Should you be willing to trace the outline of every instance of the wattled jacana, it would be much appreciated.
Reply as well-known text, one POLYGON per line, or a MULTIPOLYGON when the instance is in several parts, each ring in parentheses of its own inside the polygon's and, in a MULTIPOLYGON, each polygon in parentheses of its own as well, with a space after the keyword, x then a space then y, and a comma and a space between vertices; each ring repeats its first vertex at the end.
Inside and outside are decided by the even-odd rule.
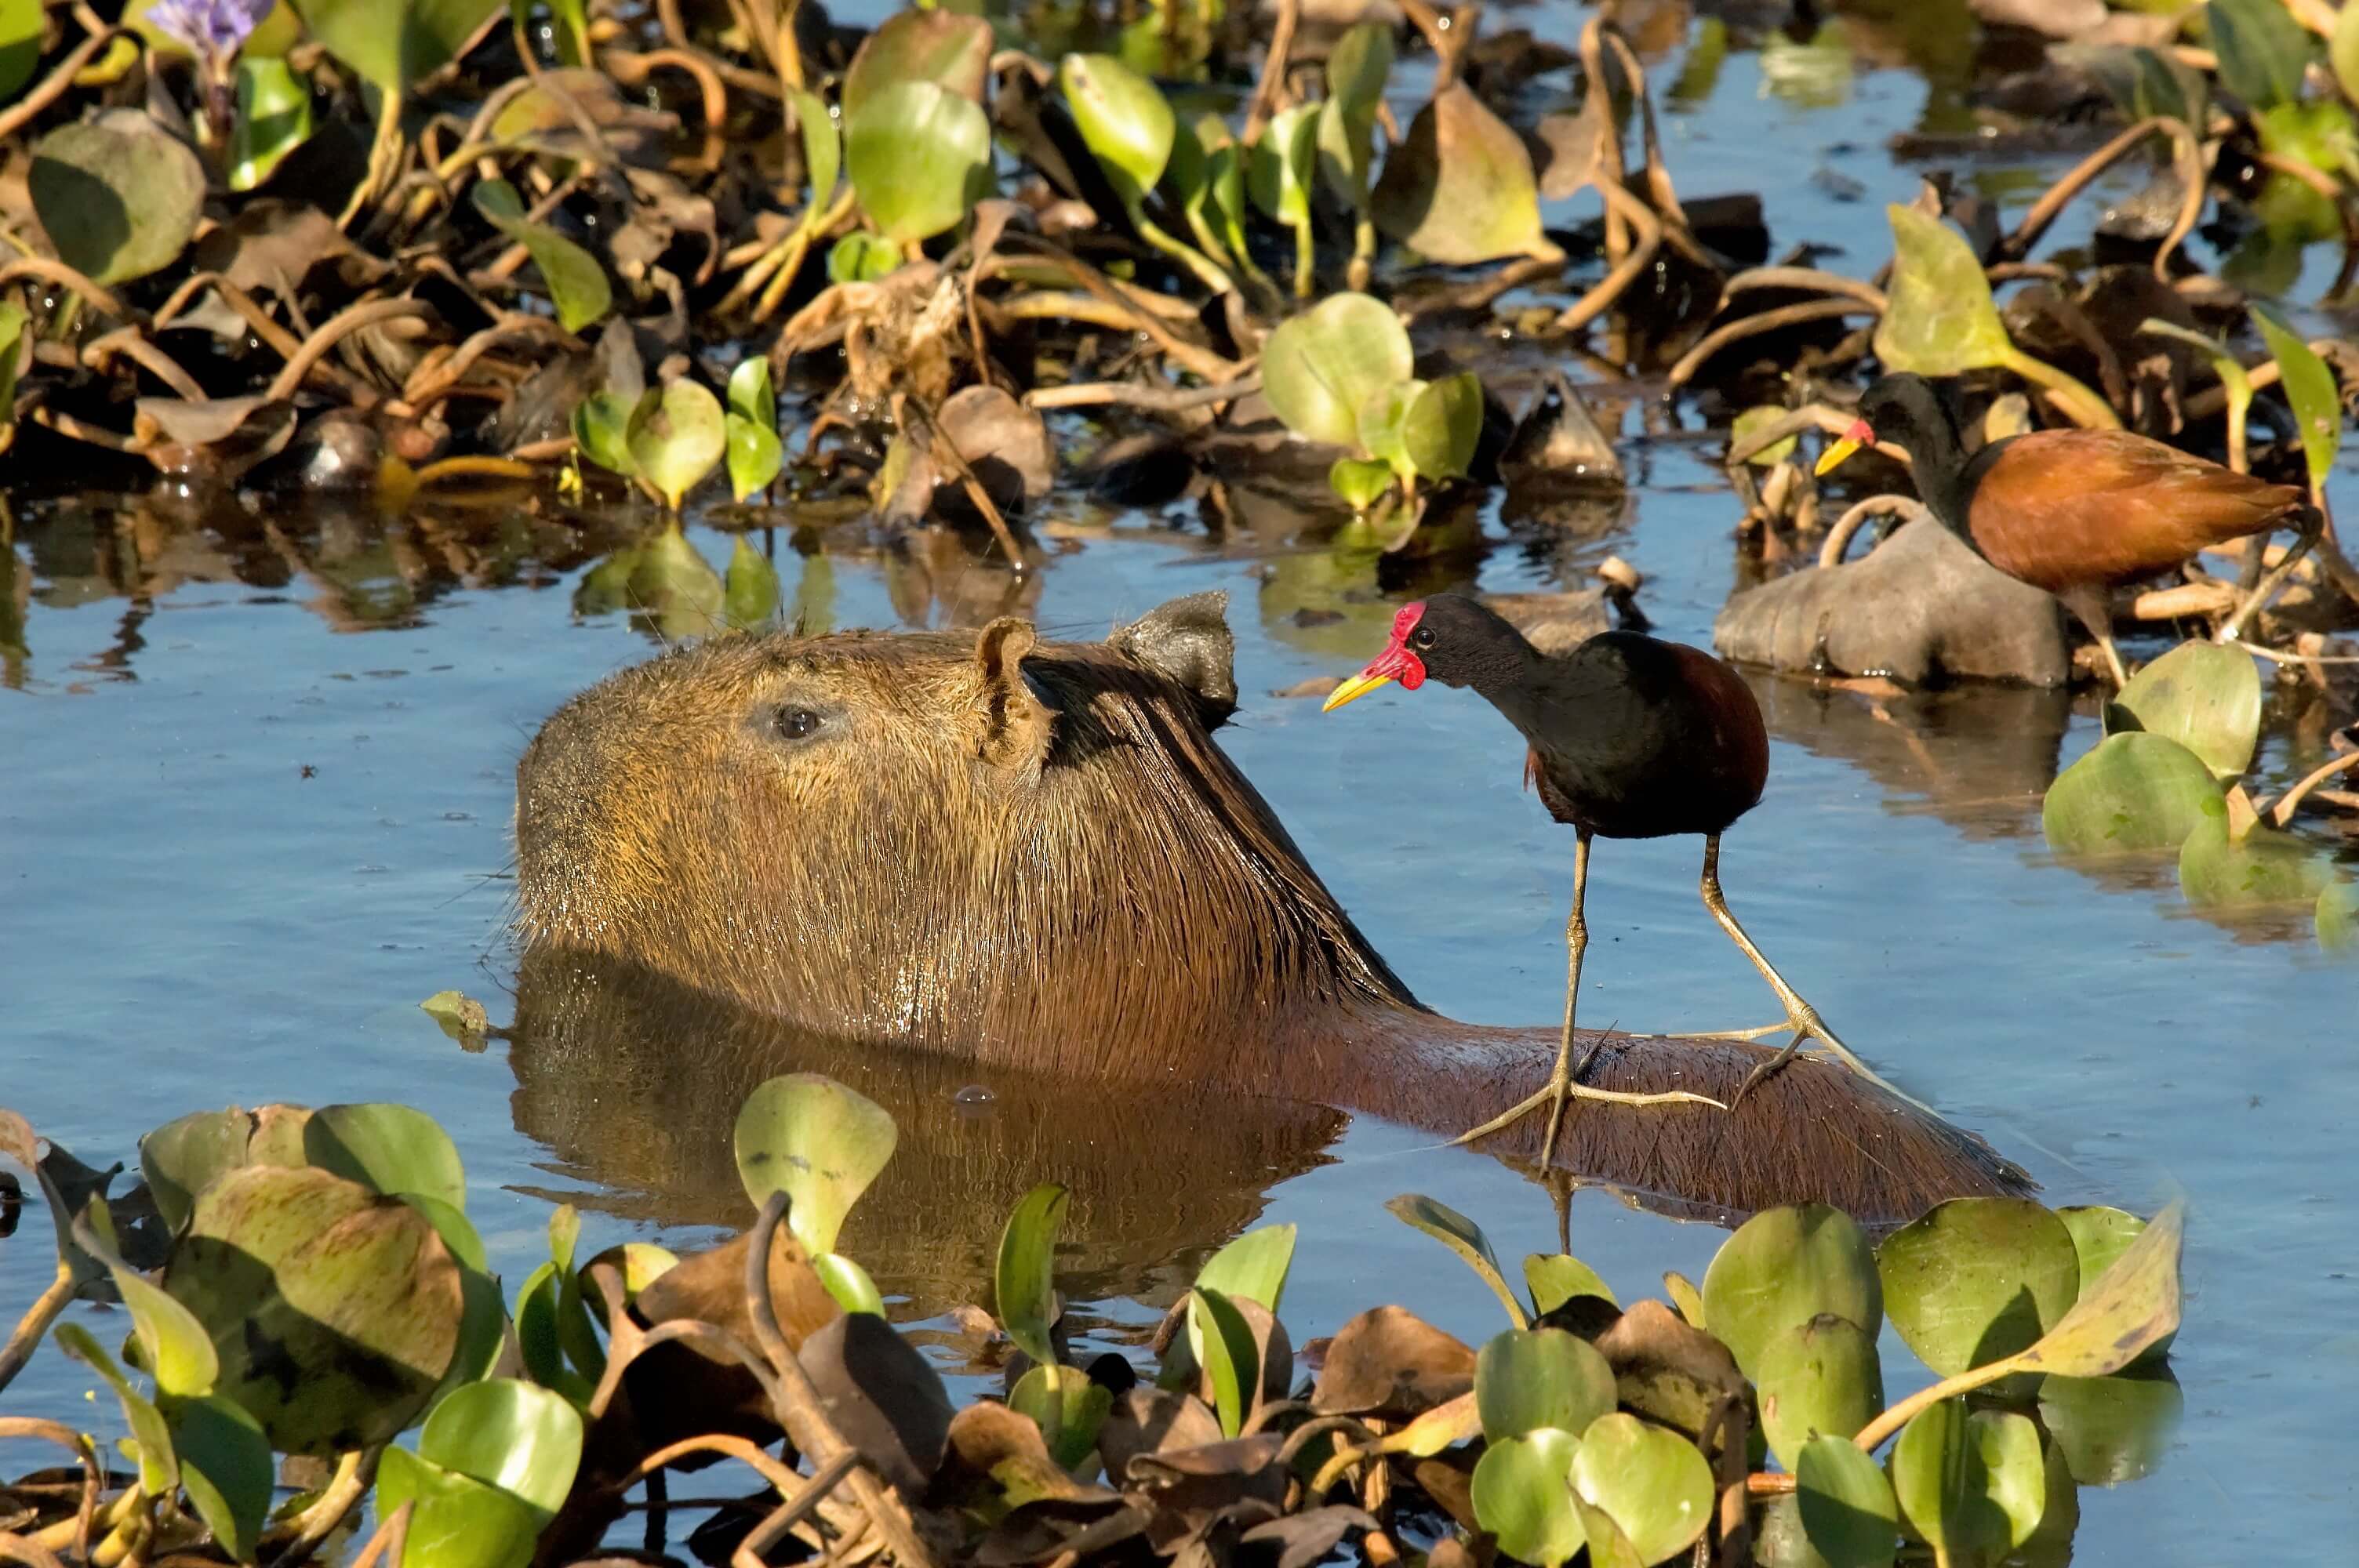
MULTIPOLYGON (((1968 456, 1951 404, 1932 383, 1914 373, 1893 373, 1868 386, 1849 431, 1822 453, 1816 472, 1827 474, 1864 445, 1884 440, 1907 449, 1919 495, 1933 516, 2001 572, 2055 595, 2082 621, 2101 646, 2117 685, 2127 678, 2111 633, 2109 589, 2175 568, 2202 548, 2298 524, 2302 537, 2247 600, 2247 609, 2267 601, 2313 542, 2323 521, 2298 487, 2267 483, 2145 437, 2105 429, 2046 430, 2002 438, 1968 456)), ((2240 609, 2223 633, 2231 635, 2248 611, 2240 609)))
POLYGON ((1596 1047, 1575 1067, 1571 1061, 1575 1005, 1587 935, 1582 906, 1593 838, 1637 838, 1694 833, 1706 837, 1700 889, 1707 909, 1767 981, 1785 1007, 1794 1039, 1741 1085, 1736 1099, 1789 1059, 1806 1038, 1817 1036, 1855 1070, 1871 1075, 1759 952, 1727 908, 1717 871, 1720 835, 1759 801, 1768 771, 1768 741, 1758 705, 1734 670, 1704 651, 1626 631, 1603 633, 1556 656, 1543 655, 1499 614, 1466 597, 1445 593, 1402 608, 1385 652, 1328 697, 1329 711, 1391 681, 1413 691, 1430 678, 1453 687, 1473 687, 1513 723, 1527 741, 1527 775, 1553 817, 1577 828, 1571 913, 1567 925, 1568 990, 1560 1051, 1549 1085, 1505 1114, 1461 1136, 1459 1143, 1489 1134, 1546 1104, 1551 1112, 1540 1159, 1548 1160, 1569 1097, 1631 1103, 1713 1102, 1690 1094, 1632 1095, 1590 1088, 1578 1082, 1596 1047))

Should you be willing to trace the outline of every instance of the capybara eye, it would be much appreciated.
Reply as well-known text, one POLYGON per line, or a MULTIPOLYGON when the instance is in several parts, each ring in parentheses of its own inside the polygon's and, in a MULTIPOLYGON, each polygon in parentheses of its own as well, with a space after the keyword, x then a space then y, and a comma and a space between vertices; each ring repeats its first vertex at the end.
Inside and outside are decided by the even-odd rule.
POLYGON ((821 728, 821 719, 817 713, 808 708, 789 707, 780 708, 777 713, 776 723, 779 734, 788 741, 809 738, 821 728))
POLYGON ((1434 645, 1438 636, 1431 627, 1424 627, 1418 630, 1411 638, 1412 644, 1420 648, 1430 648, 1434 645))

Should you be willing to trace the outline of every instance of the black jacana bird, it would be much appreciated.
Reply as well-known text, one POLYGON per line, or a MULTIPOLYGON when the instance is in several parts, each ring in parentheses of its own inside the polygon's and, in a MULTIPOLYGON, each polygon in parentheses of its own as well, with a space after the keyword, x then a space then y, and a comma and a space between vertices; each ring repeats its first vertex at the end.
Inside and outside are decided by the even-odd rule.
POLYGON ((1413 691, 1430 679, 1453 687, 1472 687, 1513 723, 1527 741, 1526 777, 1553 817, 1577 829, 1571 912, 1567 925, 1568 983, 1560 1047, 1549 1086, 1453 1141, 1465 1142, 1498 1130, 1545 1104, 1550 1113, 1541 1160, 1551 1152, 1569 1098, 1625 1103, 1715 1102, 1689 1093, 1635 1095, 1592 1088, 1581 1083, 1596 1046, 1576 1065, 1571 1061, 1579 980, 1586 941, 1585 885, 1593 839, 1701 834, 1705 841, 1700 888, 1705 907, 1767 981, 1786 1010, 1791 1042, 1745 1079, 1732 1106, 1815 1036, 1851 1067, 1882 1085, 1759 951, 1727 907, 1718 874, 1720 836, 1760 800, 1768 772, 1768 739, 1759 707, 1736 671, 1705 651, 1627 631, 1606 631, 1556 656, 1540 654, 1507 621, 1471 598, 1442 593, 1400 610, 1386 650, 1327 697, 1328 712, 1391 681, 1413 691))
POLYGON ((2127 677, 2111 633, 2110 589, 2175 568, 2201 549, 2292 525, 2301 537, 2226 623, 2221 634, 2232 637, 2253 608, 2267 601, 2314 543, 2323 520, 2299 487, 2266 482, 2153 439, 2119 430, 2059 428, 2005 438, 1967 454, 1951 401, 1927 378, 1905 373, 1886 375, 1865 389, 1852 427, 1818 460, 1817 473, 1827 474, 1864 446, 1882 441, 1906 449, 1920 497, 1932 515, 1999 571, 2058 597, 2096 638, 2117 686, 2127 677))

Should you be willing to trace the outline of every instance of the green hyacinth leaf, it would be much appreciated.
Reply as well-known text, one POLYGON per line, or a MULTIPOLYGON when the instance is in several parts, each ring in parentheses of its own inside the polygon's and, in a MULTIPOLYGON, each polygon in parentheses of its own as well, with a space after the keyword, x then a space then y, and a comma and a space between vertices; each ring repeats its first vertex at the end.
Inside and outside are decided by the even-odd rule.
POLYGON ((1359 443, 1397 474, 1406 478, 1414 478, 1418 470, 1408 451, 1405 434, 1410 405, 1427 388, 1428 383, 1412 378, 1376 391, 1361 408, 1358 420, 1359 443))
POLYGON ((337 59, 384 92, 397 95, 410 84, 449 64, 484 22, 501 8, 502 0, 294 0, 295 8, 311 36, 337 59))
POLYGON ((984 111, 972 100, 929 81, 903 81, 882 90, 847 116, 844 164, 864 210, 886 235, 904 244, 927 239, 955 226, 989 193, 992 177, 991 129, 984 111))
POLYGON ((628 446, 628 426, 635 406, 634 401, 609 391, 590 394, 576 405, 571 420, 571 429, 580 454, 599 466, 626 478, 636 477, 637 470, 628 446))
POLYGON ((2225 802, 2207 803, 2203 818, 2190 833, 2180 849, 2179 878, 2182 894, 2194 907, 2229 910, 2294 904, 2312 905, 2333 876, 2331 860, 2291 834, 2256 825, 2239 837, 2233 830, 2225 802))
POLYGON ((1190 1351, 1201 1346, 1200 1363, 1213 1393, 1212 1402, 1225 1436, 1237 1437, 1257 1400, 1261 1384, 1260 1356, 1252 1328, 1234 1302, 1218 1291, 1199 1285, 1190 1292, 1190 1319, 1200 1329, 1190 1351))
POLYGON ((169 265, 184 250, 200 217, 206 182, 204 170, 194 153, 141 110, 114 110, 89 121, 59 125, 34 144, 27 180, 34 211, 60 259, 102 287, 134 280, 169 265))
POLYGON ((1418 476, 1433 481, 1463 476, 1471 467, 1484 424, 1484 398, 1480 379, 1473 372, 1462 372, 1421 386, 1411 398, 1401 421, 1401 445, 1418 476))
POLYGON ((1774 1338, 1826 1313, 1850 1321, 1872 1337, 1881 1329, 1886 1307, 1875 1254, 1857 1222, 1826 1205, 1776 1208, 1755 1216, 1723 1243, 1706 1271, 1701 1292, 1712 1332, 1728 1347, 1748 1378, 1756 1378, 1762 1356, 1774 1338))
POLYGON ((1681 1317, 1691 1326, 1700 1329, 1706 1329, 1706 1313, 1701 1293, 1698 1287, 1683 1274, 1668 1271, 1663 1277, 1666 1293, 1681 1317))
POLYGON ((158 1210, 169 1228, 176 1231, 187 1223, 197 1194, 219 1177, 245 1164, 254 1119, 241 1109, 190 1113, 153 1130, 139 1141, 141 1171, 158 1210))
POLYGON ((375 1498, 377 1509, 387 1517, 407 1503, 412 1508, 400 1568, 525 1568, 545 1519, 539 1510, 523 1498, 397 1447, 386 1449, 380 1463, 375 1498))
POLYGON ((2135 675, 2106 707, 2105 720, 2109 733, 2145 731, 2177 741, 2201 759, 2223 784, 2242 775, 2250 764, 2259 731, 2262 703, 2261 683, 2253 656, 2240 648, 2193 640, 2169 651, 2135 675))
POLYGON ((1080 1368, 1060 1367, 1052 1390, 1047 1366, 1035 1366, 1027 1370, 1007 1395, 1008 1408, 1035 1421, 1054 1461, 1071 1471, 1091 1457, 1104 1420, 1111 1411, 1113 1396, 1107 1388, 1090 1379, 1080 1368))
POLYGON ((1886 371, 1943 376, 2004 364, 2013 351, 1981 265, 1962 236, 1942 221, 1908 206, 1895 204, 1886 209, 1897 244, 1886 309, 1875 332, 1874 350, 1886 371))
POLYGON ((768 361, 766 356, 750 354, 742 359, 731 373, 726 385, 725 406, 728 411, 761 427, 775 428, 777 422, 776 399, 772 385, 768 361))
POLYGON ((1616 1384, 1614 1370, 1592 1344, 1559 1328, 1504 1331, 1478 1351, 1474 1387, 1484 1435, 1492 1440, 1522 1436, 1548 1427, 1580 1433, 1615 1406, 1616 1384))
POLYGON ((1317 307, 1281 324, 1263 345, 1262 364, 1265 395, 1288 428, 1309 439, 1348 447, 1360 444, 1360 412, 1375 395, 1410 378, 1414 356, 1407 330, 1391 307, 1363 293, 1333 294, 1317 307))
POLYGON ((82 1325, 69 1322, 59 1325, 53 1334, 59 1345, 69 1356, 88 1365, 115 1391, 137 1452, 142 1488, 152 1497, 170 1496, 179 1486, 179 1470, 169 1428, 155 1404, 141 1395, 113 1357, 82 1325))
POLYGON ((1385 1207, 1397 1218, 1441 1242, 1469 1266, 1497 1295, 1516 1328, 1528 1327, 1528 1314, 1505 1278, 1486 1233, 1472 1218, 1423 1195, 1405 1194, 1389 1200, 1385 1207))
MULTIPOLYGON (((1262 1226, 1234 1238, 1210 1259, 1197 1275, 1195 1288, 1216 1292, 1227 1299, 1256 1301, 1275 1317, 1279 1310, 1298 1235, 1297 1226, 1289 1222, 1262 1226)), ((1190 1346, 1201 1365, 1202 1358, 1202 1324, 1192 1308, 1187 1321, 1190 1346)))
POLYGON ((789 88, 787 93, 796 111, 807 175, 811 193, 803 222, 806 227, 814 224, 832 203, 840 182, 842 153, 842 135, 823 99, 806 89, 789 88))
POLYGON ((1532 157, 1522 138, 1462 82, 1451 81, 1418 113, 1400 146, 1391 151, 1371 197, 1370 211, 1381 231, 1432 262, 1467 265, 1512 256, 1553 254, 1557 249, 1544 235, 1532 157))
POLYGON ((480 180, 473 191, 473 204, 486 221, 511 241, 522 244, 540 273, 560 325, 571 333, 603 318, 613 307, 612 289, 604 269, 589 251, 569 239, 549 224, 528 220, 520 196, 506 179, 480 180))
POLYGON ((785 1191, 789 1198, 787 1224, 806 1250, 814 1256, 833 1252, 845 1217, 888 1162, 897 1142, 897 1130, 890 1112, 839 1082, 816 1074, 795 1074, 769 1079, 749 1095, 739 1111, 734 1136, 735 1161, 749 1197, 758 1208, 773 1191, 785 1191))
POLYGON ((842 1254, 832 1252, 814 1256, 810 1262, 823 1287, 846 1313, 866 1313, 882 1318, 886 1313, 880 1290, 863 1265, 842 1254))
POLYGON ((33 76, 40 62, 46 23, 44 0, 0 0, 0 106, 13 103, 33 76))
POLYGON ((1883 1380, 1875 1342, 1856 1325, 1832 1314, 1823 1314, 1772 1338, 1763 1352, 1757 1379, 1761 1417, 1770 1448, 1784 1467, 1792 1471, 1810 1443, 1821 1434, 1850 1438, 1884 1411, 1883 1380))
POLYGON ((1972 1197, 1948 1200, 1886 1238, 1876 1252, 1886 1311, 1908 1347, 1935 1372, 1946 1378, 2008 1357, 2034 1344, 2073 1306, 2080 1291, 2080 1260, 2070 1232, 2052 1212, 2027 1199, 1972 1197))
POLYGON ((2201 759, 2167 736, 2131 731, 2109 735, 2060 775, 2048 790, 2042 805, 2042 825, 2050 850, 2064 858, 2177 849, 2214 808, 2224 810, 2220 784, 2201 759))
POLYGON ((1701 1535, 1711 1519, 1715 1491, 1710 1464, 1690 1442, 1667 1428, 1652 1425, 1627 1412, 1615 1411, 1599 1416, 1582 1433, 1571 1469, 1578 1494, 1610 1515, 1644 1563, 1661 1563, 1685 1551, 1701 1535))
POLYGON ((1245 153, 1243 177, 1255 205, 1276 221, 1295 226, 1310 221, 1312 184, 1316 176, 1316 141, 1319 109, 1316 104, 1301 104, 1277 114, 1265 128, 1262 136, 1245 153))
POLYGON ((268 1439, 254 1417, 225 1396, 215 1394, 171 1402, 168 1415, 179 1464, 180 1482, 197 1513, 214 1536, 217 1545, 237 1562, 254 1563, 274 1498, 276 1465, 268 1439))
POLYGON ((881 236, 865 231, 856 231, 839 239, 829 250, 826 271, 832 283, 875 281, 887 276, 902 264, 900 249, 881 236))
POLYGON ((1547 1255, 1534 1253, 1527 1256, 1522 1266, 1525 1281, 1536 1314, 1544 1316, 1577 1296, 1596 1296, 1614 1305, 1621 1304, 1609 1285, 1589 1265, 1567 1254, 1547 1255))
POLYGON ((453 1391, 435 1410, 419 1433, 419 1454, 440 1466, 506 1491, 528 1504, 544 1522, 555 1517, 571 1489, 582 1452, 584 1428, 580 1411, 560 1393, 530 1382, 503 1378, 476 1382, 453 1391))
POLYGON ((1794 1467, 1800 1519, 1810 1545, 1831 1568, 1885 1568, 1895 1560, 1899 1531, 1897 1505, 1882 1467, 1846 1437, 1822 1436, 1811 1440, 1802 1449, 1794 1467))
POLYGON ((1952 1399, 1927 1408, 1909 1422, 1896 1442, 1888 1466, 1892 1487, 1908 1527, 1935 1548, 1939 1562, 1995 1563, 2019 1541, 2020 1510, 2029 1506, 2034 1526, 2044 1503, 2044 1474, 2036 1431, 2023 1416, 1968 1414, 1962 1399, 1952 1399))
POLYGON ((1134 206, 1161 180, 1172 155, 1177 124, 1169 103, 1150 80, 1111 56, 1068 54, 1060 65, 1059 80, 1076 127, 1125 205, 1134 206))
POLYGON ((1053 1255, 1071 1195, 1063 1185, 1042 1183, 1030 1190, 1012 1211, 1002 1235, 995 1273, 996 1300, 1001 1322, 1010 1339, 1037 1362, 1052 1365, 1056 1359, 1050 1338, 1057 1314, 1053 1277, 1053 1255))
POLYGON ((2302 78, 2312 51, 2310 36, 2280 0, 2213 0, 2202 10, 2206 34, 2215 52, 2221 82, 2253 109, 2261 110, 2296 102, 2300 96, 2302 78))
POLYGON ((232 190, 248 191, 266 182, 284 159, 310 137, 313 129, 310 82, 296 73, 283 58, 240 56, 235 66, 234 95, 235 110, 226 168, 226 182, 232 190))
POLYGON ((958 14, 947 8, 924 7, 897 12, 881 23, 864 40, 846 70, 840 97, 847 124, 875 98, 899 85, 910 82, 929 82, 980 106, 986 88, 994 40, 990 23, 976 16, 958 14))
POLYGON ((1550 1429, 1488 1444, 1474 1470, 1469 1489, 1473 1507, 1481 1528, 1496 1537, 1501 1552, 1535 1568, 1557 1568, 1582 1550, 1585 1538, 1576 1509, 1571 1474, 1580 1442, 1570 1433, 1550 1429))
POLYGON ((414 1195, 434 1198, 463 1212, 466 1188, 463 1168, 454 1144, 432 1117, 406 1106, 387 1102, 327 1106, 312 1112, 302 1131, 307 1162, 386 1195, 414 1195))
MULTIPOLYGON (((783 466, 784 449, 777 431, 732 411, 724 416, 725 458, 734 499, 742 502, 770 485, 783 466)), ((732 625, 745 624, 732 615, 732 625)))
POLYGON ((669 384, 658 393, 650 389, 635 406, 627 428, 628 447, 637 472, 676 513, 685 496, 723 460, 726 446, 725 415, 718 399, 700 383, 682 377, 669 384))
POLYGON ((1357 513, 1364 512, 1375 503, 1394 484, 1396 477, 1391 465, 1380 460, 1344 457, 1336 460, 1329 470, 1330 489, 1357 513))
POLYGON ((2283 388, 2296 416, 2308 474, 2314 492, 2321 490, 2338 452, 2342 435, 2342 415, 2339 390, 2332 372, 2277 309, 2256 300, 2249 308, 2271 354, 2279 366, 2283 388))
MULTIPOLYGON (((2102 1205, 2061 1207, 2055 1212, 2072 1237, 2080 1262, 2080 1290, 2084 1292, 2090 1290, 2146 1230, 2147 1221, 2125 1211, 2102 1205)), ((2166 1336, 2145 1353, 2140 1361, 2154 1361, 2166 1354, 2173 1336, 2166 1336)))

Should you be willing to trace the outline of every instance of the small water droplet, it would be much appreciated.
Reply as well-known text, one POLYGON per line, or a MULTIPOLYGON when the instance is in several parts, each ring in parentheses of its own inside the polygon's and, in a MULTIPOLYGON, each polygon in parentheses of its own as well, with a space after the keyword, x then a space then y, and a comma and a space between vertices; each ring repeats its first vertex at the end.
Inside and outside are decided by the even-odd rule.
POLYGON ((962 1106, 983 1106, 994 1103, 997 1098, 995 1092, 987 1087, 980 1084, 970 1084, 957 1090, 952 1097, 954 1103, 962 1106))

